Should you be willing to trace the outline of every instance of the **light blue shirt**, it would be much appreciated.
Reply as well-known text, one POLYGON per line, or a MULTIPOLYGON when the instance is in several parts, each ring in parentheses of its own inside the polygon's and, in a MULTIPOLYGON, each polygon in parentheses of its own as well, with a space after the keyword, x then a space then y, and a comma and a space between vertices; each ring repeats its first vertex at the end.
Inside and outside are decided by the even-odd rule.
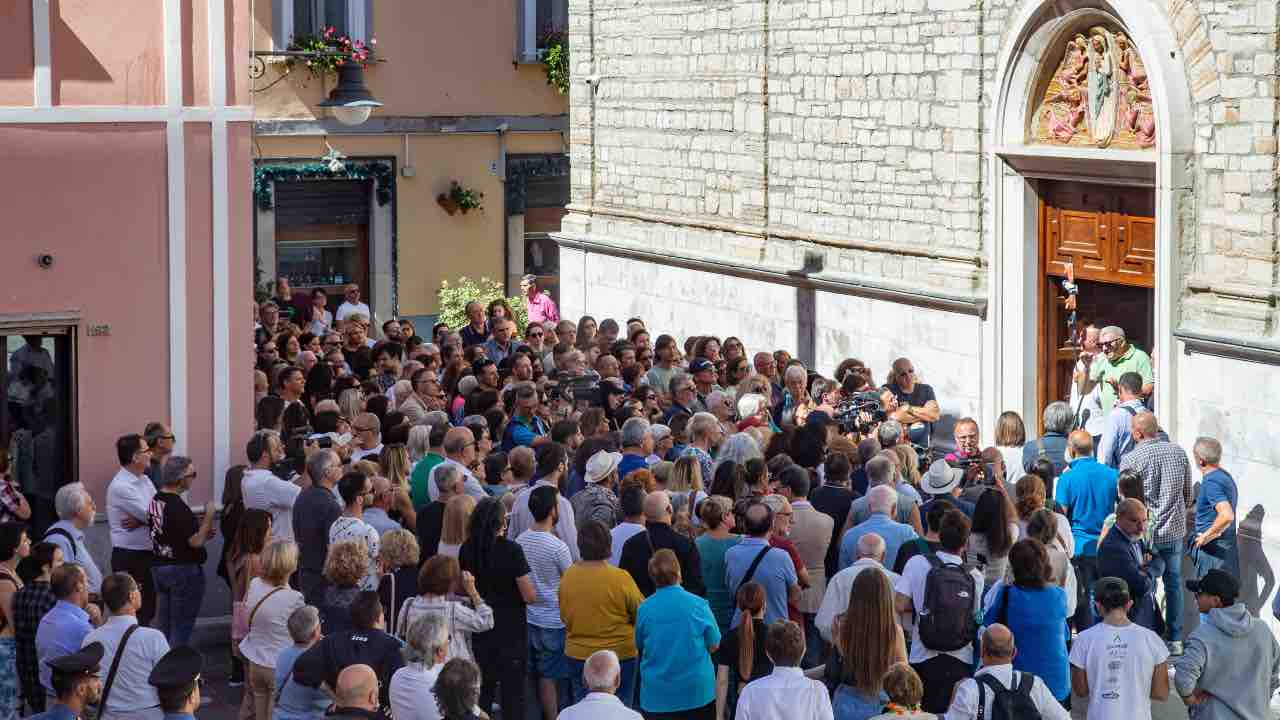
POLYGON ((293 681, 290 674, 298 657, 309 648, 295 645, 287 646, 281 650, 276 663, 274 674, 276 688, 285 688, 279 693, 279 701, 275 704, 271 720, 321 720, 333 701, 328 695, 316 688, 307 687, 293 681))
POLYGON ((58 703, 52 705, 48 711, 31 716, 30 720, 79 720, 79 716, 62 703, 58 703))
POLYGON ((47 661, 79 651, 84 639, 93 629, 86 610, 63 600, 58 600, 55 605, 41 620, 36 633, 36 647, 39 664, 39 676, 41 685, 52 694, 51 669, 47 661))
MULTIPOLYGON (((784 549, 772 548, 763 558, 750 580, 763 586, 766 598, 764 619, 766 623, 788 619, 788 598, 789 588, 798 584, 798 578, 792 558, 784 549)), ((748 569, 762 549, 768 545, 765 539, 746 537, 725 552, 726 586, 731 596, 735 596, 748 569)), ((741 613, 735 613, 730 626, 735 629, 741 618, 741 613)))
POLYGON ((1099 441, 1097 456, 1098 460, 1109 467, 1118 468, 1120 461, 1120 453, 1129 442, 1132 414, 1124 408, 1130 408, 1136 412, 1145 412, 1145 407, 1141 400, 1135 399, 1121 403, 1117 403, 1107 417, 1106 425, 1099 441))
POLYGON ((51 525, 45 536, 44 541, 52 543, 63 550, 63 562, 78 564, 85 570, 89 591, 94 594, 99 593, 103 576, 85 542, 85 533, 69 521, 63 520, 51 525), (74 543, 68 541, 64 534, 51 532, 55 529, 62 529, 74 539, 74 543))
POLYGON ((1070 461, 1069 467, 1058 479, 1055 489, 1055 500, 1068 510, 1075 544, 1075 556, 1095 557, 1102 525, 1108 515, 1114 510, 1117 500, 1117 471, 1100 463, 1091 456, 1070 461))
POLYGON ((900 547, 906 543, 916 538, 917 534, 911 526, 903 523, 896 522, 883 513, 873 513, 868 519, 846 531, 841 542, 837 569, 842 570, 852 565, 857 559, 857 545, 861 537, 869 533, 875 533, 885 541, 885 550, 884 563, 886 567, 893 567, 900 547))
POLYGON ((635 628, 636 645, 641 654, 640 671, 641 678, 640 705, 643 710, 654 713, 672 713, 703 707, 715 700, 715 674, 710 651, 719 645, 721 638, 716 621, 706 600, 688 592, 677 584, 658 589, 639 606, 635 628))
POLYGON ((389 530, 401 529, 401 525, 390 518, 385 509, 374 507, 364 509, 362 519, 369 525, 373 527, 380 537, 389 530))

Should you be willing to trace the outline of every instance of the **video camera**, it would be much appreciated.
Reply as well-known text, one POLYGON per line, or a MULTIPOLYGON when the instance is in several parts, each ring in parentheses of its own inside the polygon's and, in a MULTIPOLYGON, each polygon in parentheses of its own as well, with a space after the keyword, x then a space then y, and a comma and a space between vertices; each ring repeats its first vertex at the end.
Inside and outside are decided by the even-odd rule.
POLYGON ((854 433, 864 436, 870 435, 880 423, 887 419, 887 413, 878 393, 871 391, 865 391, 856 394, 834 407, 833 419, 843 434, 854 433))
POLYGON ((604 406, 604 400, 600 385, 600 375, 593 371, 588 371, 582 374, 557 376, 556 381, 547 385, 548 399, 552 400, 563 399, 575 405, 583 404, 599 407, 604 406))

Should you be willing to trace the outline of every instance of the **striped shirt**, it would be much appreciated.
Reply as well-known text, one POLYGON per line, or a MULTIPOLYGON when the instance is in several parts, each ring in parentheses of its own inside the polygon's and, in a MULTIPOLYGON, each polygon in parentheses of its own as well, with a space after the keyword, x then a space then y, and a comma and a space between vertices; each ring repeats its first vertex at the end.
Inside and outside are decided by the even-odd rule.
POLYGON ((1192 505, 1192 481, 1190 465, 1186 453, 1181 447, 1166 440, 1152 439, 1141 442, 1123 457, 1120 463, 1120 470, 1133 469, 1141 475, 1149 507, 1155 511, 1156 520, 1152 531, 1152 541, 1157 544, 1182 540, 1187 535, 1186 521, 1187 508, 1192 505))
POLYGON ((568 546, 553 534, 531 528, 523 533, 515 540, 524 552, 531 571, 530 575, 536 591, 536 600, 528 605, 526 611, 528 624, 547 629, 565 628, 561 618, 559 604, 559 589, 562 575, 572 564, 568 546))

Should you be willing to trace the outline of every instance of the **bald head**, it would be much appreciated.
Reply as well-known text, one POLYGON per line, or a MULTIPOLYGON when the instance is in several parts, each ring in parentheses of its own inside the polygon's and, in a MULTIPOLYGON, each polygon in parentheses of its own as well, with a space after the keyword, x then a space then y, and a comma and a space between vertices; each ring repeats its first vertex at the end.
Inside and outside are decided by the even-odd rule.
POLYGON ((1136 520, 1146 518, 1147 514, 1147 510, 1144 504, 1136 498, 1126 498, 1117 505, 1116 512, 1117 517, 1129 520, 1136 520))
POLYGON ((1092 437, 1088 431, 1082 429, 1071 432, 1067 439, 1072 452, 1073 457, 1078 458, 1093 456, 1093 441, 1092 437))
POLYGON ((858 541, 856 547, 858 559, 871 559, 883 563, 884 558, 886 551, 886 545, 884 540, 878 533, 870 532, 861 536, 858 541))
POLYGON ((450 429, 446 432, 443 444, 443 448, 446 454, 451 457, 459 456, 464 453, 468 446, 474 443, 475 437, 471 430, 465 427, 455 427, 450 429))
POLYGON ((587 660, 584 669, 584 681, 588 689, 593 692, 614 693, 620 684, 620 662, 616 654, 610 650, 595 651, 587 660))
POLYGON ((363 664, 350 665, 338 674, 336 693, 336 704, 341 707, 356 708, 373 711, 378 708, 378 682, 376 674, 370 666, 363 664))
POLYGON ((1008 664, 1012 661, 1016 653, 1016 649, 1013 635, 1009 628, 1002 624, 996 623, 987 627, 982 636, 982 657, 985 665, 989 666, 993 665, 1008 664))
POLYGON ((1159 434, 1159 425, 1155 415, 1149 412, 1139 412, 1131 418, 1131 434, 1137 439, 1146 440, 1154 438, 1159 434))
POLYGON ((656 491, 645 496, 643 511, 646 522, 663 523, 669 524, 671 520, 669 495, 664 491, 656 491))

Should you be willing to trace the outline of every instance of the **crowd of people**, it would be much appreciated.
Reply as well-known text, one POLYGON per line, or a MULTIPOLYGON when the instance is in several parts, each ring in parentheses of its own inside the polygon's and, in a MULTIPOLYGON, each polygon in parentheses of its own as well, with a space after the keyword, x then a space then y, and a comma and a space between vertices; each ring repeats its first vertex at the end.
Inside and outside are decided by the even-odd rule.
POLYGON ((1198 494, 1187 454, 1165 436, 1149 407, 1151 362, 1114 327, 1102 328, 1082 355, 1075 390, 1084 401, 1050 403, 1035 438, 1017 413, 1003 413, 986 447, 977 420, 959 418, 950 438, 939 438, 940 402, 908 357, 894 361, 883 384, 861 360, 845 359, 828 378, 781 350, 750 355, 739 338, 651 336, 642 318, 560 320, 555 304, 526 277, 527 321, 501 301, 468 304, 466 326, 418 328, 392 318, 376 329, 355 285, 332 314, 322 294, 295 299, 284 279, 259 310, 256 431, 226 478, 220 521, 194 513, 183 497, 198 472, 160 422, 117 441, 119 469, 105 498, 112 539, 111 574, 99 571, 84 542, 97 507, 82 485, 67 485, 55 499, 59 520, 33 547, 19 517, 0 524, 0 719, 29 709, 72 718, 95 704, 101 717, 169 717, 199 709, 200 655, 189 647, 205 589, 206 543, 222 534, 218 573, 232 590, 232 682, 244 685, 240 719, 378 718, 468 720, 485 717, 742 719, 1068 718, 1073 692, 1099 720, 1142 720, 1173 689, 1209 717, 1262 718, 1280 679, 1280 645, 1238 598, 1237 489, 1214 438, 1198 438, 1191 456, 1201 475, 1198 494), (1200 605, 1201 623, 1184 637, 1181 622, 1184 585, 1200 605), (1091 428, 1082 408, 1089 397, 1106 421, 1091 428), (1184 557, 1195 573, 1183 583, 1184 557))

